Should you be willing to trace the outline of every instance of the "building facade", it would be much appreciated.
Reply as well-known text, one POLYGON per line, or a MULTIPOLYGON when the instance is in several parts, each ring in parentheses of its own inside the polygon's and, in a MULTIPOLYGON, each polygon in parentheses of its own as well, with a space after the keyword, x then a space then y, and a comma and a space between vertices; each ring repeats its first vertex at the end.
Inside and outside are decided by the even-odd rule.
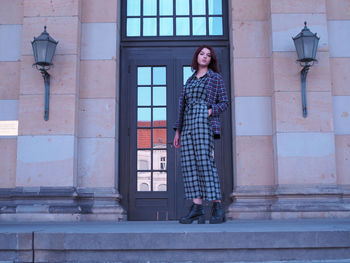
POLYGON ((186 78, 191 74, 190 67, 193 52, 201 44, 210 44, 215 48, 231 102, 222 119, 224 136, 215 143, 215 155, 221 179, 228 219, 257 219, 350 217, 350 28, 350 0, 142 0, 0 0, 0 220, 175 220, 182 215, 187 204, 183 198, 179 151, 170 146, 174 135, 172 127, 176 117, 178 95, 186 78), (51 87, 49 121, 44 121, 44 83, 40 72, 33 67, 34 60, 31 41, 43 31, 45 24, 49 35, 59 41, 51 70, 51 87), (310 69, 306 82, 308 115, 305 119, 302 114, 300 68, 292 38, 300 32, 305 20, 309 29, 320 37, 316 62, 310 69))

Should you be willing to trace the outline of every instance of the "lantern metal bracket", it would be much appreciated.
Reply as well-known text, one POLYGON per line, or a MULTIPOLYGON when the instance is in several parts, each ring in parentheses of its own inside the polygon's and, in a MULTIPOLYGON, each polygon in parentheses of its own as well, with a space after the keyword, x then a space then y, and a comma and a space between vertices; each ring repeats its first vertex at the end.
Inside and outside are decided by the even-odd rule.
POLYGON ((50 88, 50 75, 46 70, 45 68, 40 68, 40 71, 44 79, 45 91, 45 101, 44 116, 44 120, 47 121, 48 121, 49 117, 49 106, 50 88))
POLYGON ((306 64, 303 68, 300 73, 301 75, 302 94, 302 103, 303 117, 306 118, 307 116, 307 110, 306 93, 306 78, 309 70, 311 66, 310 64, 306 64))

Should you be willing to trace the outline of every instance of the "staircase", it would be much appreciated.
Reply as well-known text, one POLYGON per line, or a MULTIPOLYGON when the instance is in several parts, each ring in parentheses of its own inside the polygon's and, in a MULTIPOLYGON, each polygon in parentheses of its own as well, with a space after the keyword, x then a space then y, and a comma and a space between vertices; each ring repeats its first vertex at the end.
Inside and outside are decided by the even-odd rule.
POLYGON ((227 263, 250 262, 279 263, 286 262, 291 263, 312 262, 333 263, 337 262, 350 263, 350 219, 305 219, 303 220, 237 220, 218 225, 204 224, 182 225, 172 221, 164 222, 120 222, 112 223, 90 222, 68 223, 0 223, 0 263, 19 262, 82 262, 129 263, 133 262, 154 263, 167 262, 186 263, 223 262, 227 263))

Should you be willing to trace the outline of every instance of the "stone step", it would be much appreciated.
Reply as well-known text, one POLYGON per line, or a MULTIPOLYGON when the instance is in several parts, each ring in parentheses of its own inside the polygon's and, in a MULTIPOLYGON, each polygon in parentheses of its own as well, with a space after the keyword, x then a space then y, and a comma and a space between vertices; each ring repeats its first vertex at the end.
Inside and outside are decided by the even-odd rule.
POLYGON ((149 263, 173 262, 180 263, 203 263, 207 262, 218 263, 245 263, 249 262, 270 263, 291 263, 312 262, 333 263, 337 262, 350 263, 350 220, 269 220, 233 221, 218 225, 204 224, 181 225, 176 222, 143 222, 87 223, 17 224, 0 224, 0 260, 12 262, 71 262, 92 263, 99 262, 132 263, 136 262, 149 263))

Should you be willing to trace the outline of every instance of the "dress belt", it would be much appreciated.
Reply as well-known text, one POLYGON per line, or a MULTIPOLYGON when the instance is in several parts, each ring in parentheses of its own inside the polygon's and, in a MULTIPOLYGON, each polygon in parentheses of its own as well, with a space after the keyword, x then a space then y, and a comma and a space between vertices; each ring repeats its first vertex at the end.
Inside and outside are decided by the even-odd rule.
POLYGON ((205 100, 194 100, 188 103, 186 103, 186 105, 187 109, 191 109, 194 105, 199 104, 205 104, 205 105, 207 104, 205 100))

